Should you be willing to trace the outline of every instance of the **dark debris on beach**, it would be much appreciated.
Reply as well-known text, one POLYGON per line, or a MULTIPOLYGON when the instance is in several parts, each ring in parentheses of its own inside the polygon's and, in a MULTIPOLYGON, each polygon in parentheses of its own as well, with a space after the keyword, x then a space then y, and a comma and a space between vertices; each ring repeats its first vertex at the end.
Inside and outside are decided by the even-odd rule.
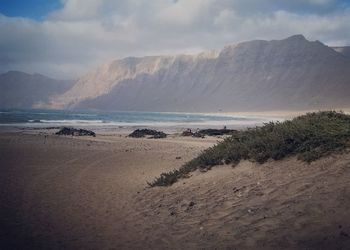
POLYGON ((148 137, 153 139, 166 138, 167 136, 167 134, 163 133, 165 132, 155 130, 147 129, 137 129, 130 134, 129 133, 129 137, 137 138, 141 138, 146 136, 150 136, 152 137, 148 137))
POLYGON ((64 127, 59 130, 59 131, 54 134, 59 135, 63 135, 80 136, 91 136, 95 137, 96 136, 95 132, 91 131, 92 130, 79 129, 68 127, 64 127))

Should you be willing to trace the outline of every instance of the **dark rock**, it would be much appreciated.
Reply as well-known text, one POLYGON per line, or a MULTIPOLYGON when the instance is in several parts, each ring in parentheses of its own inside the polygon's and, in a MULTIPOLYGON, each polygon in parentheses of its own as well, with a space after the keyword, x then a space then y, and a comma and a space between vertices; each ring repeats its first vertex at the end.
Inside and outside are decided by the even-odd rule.
POLYGON ((56 135, 64 135, 81 136, 91 136, 95 137, 96 136, 95 132, 88 130, 82 129, 78 129, 67 127, 62 127, 57 133, 56 131, 56 135))
POLYGON ((192 133, 191 129, 187 129, 187 130, 182 132, 182 136, 193 136, 193 131, 192 133))
POLYGON ((198 132, 195 132, 193 135, 193 137, 202 138, 206 137, 205 136, 205 135, 198 132))
POLYGON ((161 138, 166 138, 167 136, 168 135, 161 131, 159 131, 148 129, 138 129, 129 134, 129 137, 137 138, 141 138, 147 136, 145 135, 149 135, 152 136, 148 138, 158 139, 161 138))
POLYGON ((342 231, 340 232, 340 236, 348 237, 349 236, 346 232, 342 231))
POLYGON ((189 204, 189 207, 191 207, 195 205, 195 202, 191 201, 189 204))

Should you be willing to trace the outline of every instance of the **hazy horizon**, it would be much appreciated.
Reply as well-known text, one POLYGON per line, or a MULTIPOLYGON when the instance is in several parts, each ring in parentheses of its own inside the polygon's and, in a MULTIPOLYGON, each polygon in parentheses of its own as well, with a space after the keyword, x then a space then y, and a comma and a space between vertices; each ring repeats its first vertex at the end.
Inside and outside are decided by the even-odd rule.
POLYGON ((276 1, 272 0, 262 2, 257 0, 243 1, 210 0, 172 1, 97 1, 67 0, 35 1, 31 0, 24 3, 20 1, 2 2, 0 6, 0 35, 2 39, 0 46, 0 56, 1 74, 10 70, 17 70, 29 73, 38 73, 59 79, 77 78, 97 66, 113 60, 130 56, 171 55, 182 53, 191 54, 211 49, 219 49, 229 44, 258 39, 268 40, 281 39, 296 34, 302 34, 309 40, 318 40, 330 46, 345 46, 350 44, 350 5, 348 0, 337 0, 276 1))

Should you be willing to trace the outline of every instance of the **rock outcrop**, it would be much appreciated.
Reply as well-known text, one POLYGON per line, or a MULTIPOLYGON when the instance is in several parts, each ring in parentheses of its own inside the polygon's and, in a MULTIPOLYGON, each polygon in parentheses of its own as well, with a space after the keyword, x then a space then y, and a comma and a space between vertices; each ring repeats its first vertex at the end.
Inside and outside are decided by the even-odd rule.
POLYGON ((147 136, 151 136, 148 138, 155 139, 166 138, 167 136, 168 135, 161 131, 159 131, 148 129, 137 129, 130 134, 129 133, 129 137, 137 138, 141 138, 147 136))
POLYGON ((57 133, 56 131, 56 135, 63 135, 80 136, 91 136, 95 137, 96 136, 95 132, 88 130, 83 129, 79 129, 68 127, 62 127, 57 133))

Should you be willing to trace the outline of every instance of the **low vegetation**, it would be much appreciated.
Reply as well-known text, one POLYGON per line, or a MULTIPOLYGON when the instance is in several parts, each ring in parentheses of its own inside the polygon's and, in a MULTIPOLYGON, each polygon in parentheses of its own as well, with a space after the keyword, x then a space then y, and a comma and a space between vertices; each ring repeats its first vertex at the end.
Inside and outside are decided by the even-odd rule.
POLYGON ((147 136, 152 136, 148 138, 151 138, 155 139, 162 138, 166 138, 167 136, 164 132, 160 131, 153 130, 149 129, 138 129, 129 134, 129 137, 137 138, 141 138, 147 136))
POLYGON ((232 135, 216 145, 205 150, 197 157, 183 165, 181 168, 167 173, 163 173, 151 183, 147 183, 151 186, 167 186, 175 183, 178 179, 188 177, 190 173, 196 170, 208 170, 215 166, 225 164, 230 164, 234 166, 242 160, 248 160, 262 164, 270 159, 279 160, 289 156, 296 156, 303 161, 310 162, 333 153, 342 152, 345 148, 349 146, 350 136, 350 115, 333 111, 326 111, 324 112, 311 113, 283 122, 272 122, 268 123, 263 126, 235 132, 232 135))
POLYGON ((188 136, 199 137, 203 138, 206 136, 214 136, 231 135, 238 131, 237 130, 233 130, 224 128, 225 129, 207 129, 199 130, 195 132, 190 131, 192 130, 187 130, 183 131, 182 136, 188 136))
POLYGON ((214 136, 231 135, 238 131, 237 130, 233 130, 224 128, 225 129, 206 129, 200 130, 194 133, 195 138, 196 137, 207 136, 214 136))

